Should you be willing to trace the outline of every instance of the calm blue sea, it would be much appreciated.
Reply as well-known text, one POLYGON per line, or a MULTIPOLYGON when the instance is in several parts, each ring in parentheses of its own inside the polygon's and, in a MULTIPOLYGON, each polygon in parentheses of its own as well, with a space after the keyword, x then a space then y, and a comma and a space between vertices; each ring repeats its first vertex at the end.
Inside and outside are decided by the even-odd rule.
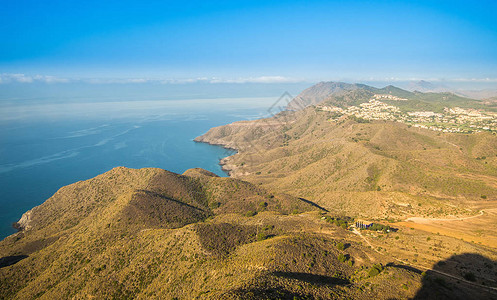
POLYGON ((190 168, 201 167, 222 176, 226 176, 218 165, 219 159, 233 153, 220 147, 192 142, 193 138, 206 132, 209 128, 244 119, 254 119, 266 115, 268 107, 278 98, 269 97, 265 98, 239 98, 141 101, 69 101, 65 102, 35 101, 10 101, 0 104, 0 240, 16 231, 11 226, 26 211, 42 203, 61 187, 77 181, 88 179, 118 166, 124 166, 132 168, 157 167, 180 173, 190 168))

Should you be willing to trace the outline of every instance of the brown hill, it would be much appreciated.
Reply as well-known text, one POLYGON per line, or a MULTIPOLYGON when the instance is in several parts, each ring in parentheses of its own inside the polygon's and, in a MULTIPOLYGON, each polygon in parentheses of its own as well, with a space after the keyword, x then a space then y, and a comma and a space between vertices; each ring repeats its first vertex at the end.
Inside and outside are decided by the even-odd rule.
MULTIPOLYGON (((471 285, 456 286, 450 277, 440 284, 437 274, 423 276, 420 269, 396 263, 396 259, 364 244, 364 238, 325 220, 334 220, 310 202, 286 195, 274 194, 253 184, 232 178, 221 178, 202 169, 191 169, 180 175, 158 169, 139 169, 116 168, 95 178, 64 187, 43 204, 27 212, 19 223, 23 230, 0 242, 0 298, 4 299, 129 298, 190 299, 258 299, 262 297, 279 299, 308 298, 330 299, 347 297, 357 299, 413 298, 420 290, 426 296, 425 286, 442 286, 444 295, 492 295, 491 290, 477 290, 471 285)), ((399 242, 403 244, 407 236, 390 233, 403 238, 399 242)))
MULTIPOLYGON (((463 298, 467 296, 496 298, 495 295, 479 295, 463 292, 450 295, 449 288, 436 286, 445 284, 448 277, 462 282, 478 273, 479 286, 497 286, 497 279, 489 266, 495 264, 497 241, 497 226, 495 220, 497 209, 497 137, 489 132, 466 134, 445 133, 412 127, 401 123, 388 121, 370 121, 344 117, 338 118, 332 113, 310 107, 296 112, 283 112, 272 118, 240 122, 214 128, 195 140, 220 145, 239 150, 236 154, 220 161, 233 177, 243 179, 260 186, 310 200, 335 214, 400 226, 399 235, 395 239, 375 234, 364 240, 379 252, 394 257, 398 261, 426 262, 431 261, 434 265, 433 270, 440 270, 439 266, 451 265, 450 270, 438 272, 447 278, 425 280, 424 286, 416 296, 417 299, 463 298), (463 259, 452 259, 456 253, 463 259), (441 257, 448 261, 437 262, 441 257), (472 261, 467 264, 461 261, 472 261)), ((249 286, 230 296, 237 297, 254 291, 273 298, 276 292, 259 282, 253 286, 249 286)), ((413 105, 445 105, 429 99, 436 94, 422 94, 428 102, 418 101, 413 105)), ((454 95, 449 97, 457 103, 471 103, 454 95)), ((346 93, 345 97, 362 91, 357 90, 346 93)))
MULTIPOLYGON (((43 204, 27 212, 19 222, 22 231, 0 242, 0 298, 120 298, 172 298, 191 299, 197 297, 216 299, 236 295, 248 285, 252 287, 260 284, 266 288, 279 289, 284 297, 304 295, 321 296, 348 293, 366 296, 356 287, 372 280, 383 282, 387 277, 364 277, 375 256, 355 241, 343 251, 329 246, 341 242, 347 237, 357 239, 335 225, 323 223, 314 213, 299 215, 295 214, 318 209, 309 203, 290 196, 271 194, 249 183, 230 178, 221 178, 201 169, 188 170, 184 176, 158 169, 139 169, 116 168, 95 178, 64 187, 43 204), (332 234, 320 234, 318 228, 325 229, 332 234)), ((386 291, 391 294, 398 291, 386 285, 374 293, 386 291)), ((391 268, 391 272, 403 276, 412 273, 391 268)), ((414 290, 401 292, 411 296, 414 290)))
POLYGON ((307 198, 329 209, 356 216, 394 218, 407 215, 456 215, 465 213, 469 201, 481 201, 484 194, 486 201, 497 200, 497 137, 489 133, 469 134, 451 134, 410 127, 401 123, 380 121, 361 123, 351 120, 329 121, 330 113, 309 108, 301 112, 281 114, 274 118, 247 122, 238 122, 213 129, 196 140, 239 149, 238 153, 222 161, 233 177, 239 178, 299 197, 307 198))

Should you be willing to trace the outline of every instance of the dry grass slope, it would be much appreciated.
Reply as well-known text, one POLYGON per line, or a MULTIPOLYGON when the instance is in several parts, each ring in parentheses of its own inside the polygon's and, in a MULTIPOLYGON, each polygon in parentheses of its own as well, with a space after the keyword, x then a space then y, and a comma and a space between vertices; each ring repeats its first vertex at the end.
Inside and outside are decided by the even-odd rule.
POLYGON ((275 190, 311 200, 326 208, 355 216, 396 219, 407 216, 443 216, 473 214, 477 208, 467 211, 468 202, 497 199, 497 137, 489 133, 470 134, 448 134, 410 127, 400 123, 379 121, 370 123, 359 123, 346 119, 336 122, 329 122, 329 113, 309 108, 303 111, 281 115, 271 119, 247 122, 241 126, 233 124, 211 130, 196 140, 236 147, 240 152, 223 160, 226 168, 230 169, 232 177, 243 179, 271 190, 275 190))
MULTIPOLYGON (((368 247, 359 236, 321 219, 324 212, 310 203, 288 195, 271 193, 260 187, 234 178, 220 178, 205 170, 193 169, 180 175, 158 169, 133 169, 117 168, 95 178, 63 188, 43 204, 32 210, 22 223, 24 230, 0 242, 0 299, 57 299, 64 298, 135 299, 259 299, 263 297, 279 299, 308 298, 336 299, 346 297, 358 299, 413 298, 424 286, 421 271, 397 266, 392 258, 368 247), (58 218, 52 217, 51 209, 58 218)), ((459 295, 459 290, 452 288, 447 294, 459 295)), ((452 282, 446 281, 445 286, 454 287, 452 282)))

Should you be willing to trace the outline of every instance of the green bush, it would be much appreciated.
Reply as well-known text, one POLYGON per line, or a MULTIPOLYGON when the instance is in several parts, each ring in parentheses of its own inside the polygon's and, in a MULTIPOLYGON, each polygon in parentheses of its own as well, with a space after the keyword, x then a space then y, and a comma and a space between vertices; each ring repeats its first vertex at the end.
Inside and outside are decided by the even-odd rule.
POLYGON ((256 215, 258 213, 254 211, 249 211, 247 212, 246 212, 245 216, 247 217, 251 217, 256 215))
POLYGON ((219 202, 211 202, 209 206, 213 209, 215 209, 219 207, 220 207, 221 203, 219 202))
POLYGON ((359 117, 358 117, 354 115, 350 115, 349 118, 349 119, 358 123, 370 123, 370 121, 366 119, 359 117))
POLYGON ((376 276, 382 272, 384 268, 383 267, 381 264, 376 264, 372 266, 368 273, 369 277, 373 277, 376 276))
POLYGON ((259 208, 262 210, 264 210, 268 205, 268 203, 263 201, 262 200, 259 204, 259 208))
POLYGON ((339 242, 336 246, 338 250, 342 250, 341 251, 345 249, 345 245, 341 242, 339 242))
POLYGON ((379 223, 373 223, 369 228, 368 226, 367 230, 376 231, 384 231, 382 232, 387 233, 391 228, 391 227, 387 225, 377 224, 379 223))
POLYGON ((337 258, 340 262, 344 262, 347 261, 347 258, 344 254, 340 253, 337 258))
POLYGON ((375 268, 371 268, 368 273, 369 277, 373 277, 378 275, 380 272, 379 270, 375 268))
POLYGON ((271 230, 274 229, 274 225, 265 225, 263 229, 267 231, 267 230, 271 230))
POLYGON ((265 232, 261 232, 257 234, 257 241, 262 241, 268 238, 268 236, 265 232))
POLYGON ((345 229, 349 226, 349 222, 352 222, 353 220, 352 218, 348 217, 334 217, 326 216, 326 221, 340 227, 345 229))

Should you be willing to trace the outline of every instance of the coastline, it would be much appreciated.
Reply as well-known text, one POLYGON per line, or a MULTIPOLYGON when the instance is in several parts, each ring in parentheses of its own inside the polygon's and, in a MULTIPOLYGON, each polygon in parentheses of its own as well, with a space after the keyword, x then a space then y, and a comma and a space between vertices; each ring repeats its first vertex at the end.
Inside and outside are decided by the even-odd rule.
POLYGON ((236 166, 229 163, 232 157, 237 154, 239 153, 239 149, 234 148, 227 145, 226 143, 210 141, 210 140, 204 137, 206 133, 200 136, 199 136, 192 140, 196 143, 203 143, 215 146, 219 146, 226 150, 234 152, 232 155, 229 155, 220 159, 219 160, 218 164, 221 166, 221 170, 226 173, 228 177, 232 177, 233 174, 236 170, 236 166))
POLYGON ((249 151, 254 150, 252 141, 256 141, 263 135, 274 130, 275 126, 280 127, 283 122, 287 122, 287 120, 280 121, 278 116, 253 120, 243 120, 211 128, 203 134, 193 139, 194 142, 210 144, 211 145, 220 146, 235 153, 227 156, 219 160, 219 164, 222 170, 228 173, 229 177, 239 178, 239 176, 248 175, 249 173, 239 171, 240 166, 238 166, 231 161, 237 160, 236 159, 235 155, 242 153, 243 149, 249 151))

